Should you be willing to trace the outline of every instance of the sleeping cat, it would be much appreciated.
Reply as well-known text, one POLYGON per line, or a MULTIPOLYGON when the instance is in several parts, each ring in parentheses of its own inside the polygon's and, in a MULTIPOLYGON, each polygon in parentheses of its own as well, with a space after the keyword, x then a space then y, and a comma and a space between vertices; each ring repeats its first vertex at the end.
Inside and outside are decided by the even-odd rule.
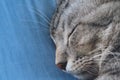
POLYGON ((82 80, 120 80, 120 0, 58 0, 57 5, 58 3, 58 6, 54 15, 51 22, 50 33, 51 31, 51 36, 56 46, 56 60, 55 62, 58 67, 64 71, 73 75, 79 79, 82 80))

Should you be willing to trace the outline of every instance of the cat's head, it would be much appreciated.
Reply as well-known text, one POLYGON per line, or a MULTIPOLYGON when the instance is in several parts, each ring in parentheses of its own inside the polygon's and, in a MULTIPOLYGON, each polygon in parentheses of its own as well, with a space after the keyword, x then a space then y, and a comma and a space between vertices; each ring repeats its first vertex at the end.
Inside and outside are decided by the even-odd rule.
POLYGON ((86 3, 87 0, 62 0, 62 1, 56 11, 56 13, 55 13, 51 23, 51 29, 50 27, 51 36, 56 46, 56 58, 55 62, 58 67, 67 72, 72 74, 80 79, 85 80, 91 80, 95 78, 96 78, 99 73, 99 62, 101 58, 102 51, 107 48, 107 49, 112 46, 116 41, 116 37, 120 36, 120 23, 119 25, 120 17, 119 13, 120 11, 120 2, 108 2, 104 4, 96 3, 96 4, 93 2, 89 2, 90 0, 87 1, 86 3))

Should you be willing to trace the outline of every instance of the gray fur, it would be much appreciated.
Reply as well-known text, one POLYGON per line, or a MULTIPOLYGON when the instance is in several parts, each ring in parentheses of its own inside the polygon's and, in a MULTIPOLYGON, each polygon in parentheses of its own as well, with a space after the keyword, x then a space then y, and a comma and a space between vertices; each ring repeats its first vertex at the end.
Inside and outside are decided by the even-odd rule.
POLYGON ((56 64, 63 62, 67 62, 66 71, 71 74, 80 79, 81 80, 119 80, 120 78, 120 0, 58 0, 58 6, 51 22, 50 33, 51 31, 51 36, 55 43, 56 47, 56 64), (84 75, 83 72, 87 72, 84 75))

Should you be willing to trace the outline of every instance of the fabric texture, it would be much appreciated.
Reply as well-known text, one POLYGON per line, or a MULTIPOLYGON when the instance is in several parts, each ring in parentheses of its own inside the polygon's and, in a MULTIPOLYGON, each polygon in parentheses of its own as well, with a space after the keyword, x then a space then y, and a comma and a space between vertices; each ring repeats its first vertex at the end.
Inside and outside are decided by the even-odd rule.
POLYGON ((51 39, 49 33, 49 22, 54 11, 56 6, 55 0, 0 0, 0 80, 77 80, 75 79, 69 75, 64 73, 56 67, 54 62, 55 60, 55 48, 54 44, 51 39))

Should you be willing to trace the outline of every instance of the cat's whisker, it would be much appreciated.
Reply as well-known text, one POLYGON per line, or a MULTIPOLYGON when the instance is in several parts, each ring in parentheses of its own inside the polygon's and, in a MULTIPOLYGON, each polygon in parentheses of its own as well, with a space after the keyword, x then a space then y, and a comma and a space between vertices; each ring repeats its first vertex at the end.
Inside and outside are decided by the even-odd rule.
POLYGON ((35 9, 38 13, 42 14, 48 21, 50 21, 49 17, 37 9, 35 9))
MULTIPOLYGON (((37 9, 33 7, 31 7, 27 9, 30 11, 35 12, 35 14, 36 14, 40 17, 42 17, 45 21, 46 23, 50 25, 50 23, 51 19, 46 15, 44 15, 46 14, 37 9)), ((26 8, 26 7, 22 5, 18 5, 25 8, 26 8)))
POLYGON ((39 24, 45 27, 43 27, 44 28, 48 30, 50 30, 48 29, 50 28, 45 26, 50 26, 48 25, 47 25, 41 22, 37 22, 28 20, 22 20, 22 22, 28 23, 32 23, 39 24))
POLYGON ((48 18, 45 14, 38 10, 34 8, 29 10, 33 12, 36 14, 40 17, 44 19, 44 21, 48 23, 50 26, 50 21, 49 16, 48 18))
MULTIPOLYGON (((98 68, 94 67, 90 67, 94 69, 91 70, 95 70, 92 72, 98 72, 98 68)), ((92 74, 96 75, 98 74, 94 73, 92 74)))
POLYGON ((50 23, 51 22, 40 13, 35 11, 34 11, 37 15, 44 19, 49 25, 50 23))
POLYGON ((97 74, 92 72, 88 70, 83 70, 87 72, 88 72, 88 73, 93 75, 97 75, 97 74))

